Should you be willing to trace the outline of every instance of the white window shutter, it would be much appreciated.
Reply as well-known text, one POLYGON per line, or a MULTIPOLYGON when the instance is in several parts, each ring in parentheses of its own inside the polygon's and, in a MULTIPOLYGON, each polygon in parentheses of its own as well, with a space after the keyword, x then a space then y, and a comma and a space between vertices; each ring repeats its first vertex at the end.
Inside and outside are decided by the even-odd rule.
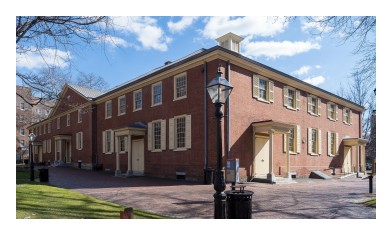
POLYGON ((43 145, 43 153, 46 153, 46 140, 44 140, 42 141, 43 145))
POLYGON ((283 152, 286 153, 287 151, 286 145, 287 139, 287 134, 283 134, 283 152))
POLYGON ((148 135, 148 150, 151 151, 152 149, 152 131, 153 133, 152 128, 152 124, 150 121, 148 124, 148 131, 147 129, 148 135))
POLYGON ((296 96, 296 109, 299 110, 300 110, 300 91, 298 90, 297 89, 295 94, 296 96))
POLYGON ((284 87, 283 91, 284 89, 283 96, 284 106, 287 107, 288 103, 288 87, 286 86, 284 86, 284 87))
POLYGON ((106 145, 105 147, 106 143, 106 134, 105 136, 106 131, 103 131, 102 134, 102 149, 103 153, 106 153, 106 145))
POLYGON ((114 143, 115 145, 114 140, 114 131, 110 130, 111 136, 110 135, 111 139, 111 146, 110 151, 111 149, 110 153, 113 153, 114 147, 114 143))
POLYGON ((161 150, 166 150, 166 120, 161 120, 161 150))
POLYGON ((332 104, 331 103, 327 103, 327 118, 329 119, 333 119, 333 117, 332 117, 330 112, 332 109, 332 104))
POLYGON ((318 116, 321 116, 321 98, 318 98, 318 116))
POLYGON ((337 122, 338 118, 338 106, 336 103, 335 108, 335 119, 337 122))
POLYGON ((301 151, 301 129, 299 125, 297 125, 296 128, 297 146, 297 150, 296 148, 297 153, 300 153, 301 151))
POLYGON ((75 146, 78 151, 79 149, 79 141, 80 135, 79 134, 81 133, 76 133, 76 142, 75 146))
POLYGON ((308 109, 307 111, 310 113, 311 113, 311 97, 308 95, 307 99, 308 109))
POLYGON ((271 80, 269 80, 269 100, 270 102, 274 102, 274 82, 271 80))
POLYGON ((312 152, 312 145, 311 147, 312 139, 312 135, 311 131, 312 133, 312 128, 308 128, 308 153, 311 154, 312 152))
POLYGON ((174 124, 174 118, 170 118, 172 119, 169 119, 169 149, 174 149, 174 127, 175 129, 174 124))
POLYGON ((350 123, 348 124, 352 124, 352 110, 349 110, 349 121, 350 123))
POLYGON ((320 154, 321 156, 322 152, 322 140, 321 129, 318 129, 318 154, 320 154))
POLYGON ((185 138, 185 147, 188 149, 192 148, 191 147, 191 115, 187 115, 186 118, 186 126, 185 131, 186 129, 185 138))
POLYGON ((332 152, 331 154, 331 143, 332 145, 331 140, 331 132, 328 131, 327 134, 327 139, 328 137, 327 142, 327 152, 328 156, 331 156, 332 152))
POLYGON ((252 81, 253 83, 253 97, 257 99, 259 98, 259 79, 258 75, 254 74, 253 77, 252 81))
POLYGON ((83 149, 83 132, 81 132, 81 134, 80 139, 81 137, 80 144, 80 149, 83 149))
POLYGON ((343 108, 343 113, 342 111, 343 115, 343 122, 347 124, 346 119, 346 108, 343 108))
POLYGON ((333 154, 338 155, 339 147, 339 137, 337 131, 335 134, 335 153, 333 154))
POLYGON ((51 153, 51 139, 49 139, 48 142, 48 153, 51 153))

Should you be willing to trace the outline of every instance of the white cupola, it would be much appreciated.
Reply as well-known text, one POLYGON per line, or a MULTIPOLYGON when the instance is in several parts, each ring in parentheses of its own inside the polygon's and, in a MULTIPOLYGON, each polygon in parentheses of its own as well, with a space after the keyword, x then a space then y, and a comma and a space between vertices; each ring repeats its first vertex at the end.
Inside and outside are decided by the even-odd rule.
POLYGON ((216 39, 216 40, 219 44, 221 46, 229 50, 233 51, 237 53, 240 53, 240 43, 244 38, 230 32, 226 34, 216 39))

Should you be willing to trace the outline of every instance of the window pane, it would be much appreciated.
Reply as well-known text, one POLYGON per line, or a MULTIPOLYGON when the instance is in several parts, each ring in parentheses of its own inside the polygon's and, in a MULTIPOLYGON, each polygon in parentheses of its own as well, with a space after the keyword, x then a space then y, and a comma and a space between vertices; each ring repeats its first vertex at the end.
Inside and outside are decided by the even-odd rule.
POLYGON ((266 81, 261 79, 259 79, 259 98, 264 99, 265 101, 266 97, 266 81))
POLYGON ((179 98, 187 95, 186 84, 186 78, 187 77, 184 76, 176 78, 176 98, 179 98))
POLYGON ((157 104, 161 103, 162 86, 162 85, 163 84, 158 84, 153 87, 153 104, 157 104))
POLYGON ((155 150, 157 149, 161 149, 161 122, 157 122, 153 123, 154 138, 153 142, 154 140, 153 146, 155 150))
POLYGON ((185 117, 180 118, 176 119, 176 147, 179 148, 185 148, 185 117))
POLYGON ((125 97, 124 97, 120 99, 119 102, 119 107, 120 105, 119 110, 120 108, 119 112, 120 114, 125 113, 126 103, 125 97))
POLYGON ((288 106, 294 108, 294 90, 288 89, 288 106))
POLYGON ((141 109, 142 105, 142 98, 141 94, 142 94, 140 90, 139 92, 135 93, 135 109, 138 110, 136 109, 141 109))
POLYGON ((292 151, 293 153, 294 149, 294 128, 292 129, 290 129, 290 131, 288 135, 289 145, 289 151, 292 151))
POLYGON ((317 131, 316 129, 312 129, 312 141, 311 139, 312 143, 312 147, 311 145, 312 149, 312 153, 316 153, 317 151, 317 131))

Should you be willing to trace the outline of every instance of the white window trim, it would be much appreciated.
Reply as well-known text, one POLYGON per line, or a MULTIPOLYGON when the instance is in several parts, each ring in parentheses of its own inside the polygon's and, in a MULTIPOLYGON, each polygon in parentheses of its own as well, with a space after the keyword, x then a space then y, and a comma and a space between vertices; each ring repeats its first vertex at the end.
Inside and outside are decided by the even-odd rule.
POLYGON ((25 136, 25 129, 24 128, 20 128, 19 134, 22 136, 25 136), (22 131, 23 129, 23 133, 22 135, 22 131))
POLYGON ((318 97, 314 95, 310 94, 308 94, 307 101, 307 105, 308 109, 307 111, 310 115, 318 117, 321 116, 321 98, 318 97), (312 112, 310 108, 311 99, 314 98, 315 100, 315 113, 312 112))
POLYGON ((153 84, 151 87, 151 107, 162 105, 163 95, 163 89, 162 82, 160 82, 153 84), (159 103, 154 103, 154 88, 157 86, 160 85, 161 87, 161 99, 159 103))
POLYGON ((343 123, 347 125, 352 125, 352 110, 346 107, 344 107, 342 112, 343 118, 343 123), (349 111, 348 116, 349 114, 348 121, 347 123, 346 119, 346 110, 348 110, 349 111))
POLYGON ((113 110, 112 101, 113 100, 108 100, 110 101, 106 101, 105 104, 105 119, 108 119, 112 117, 113 110), (110 116, 109 116, 107 108, 107 106, 110 102, 111 108, 110 116))
POLYGON ((181 100, 187 98, 188 92, 188 88, 187 90, 188 85, 187 72, 183 72, 183 73, 176 75, 175 75, 173 79, 174 83, 174 93, 173 97, 174 97, 173 101, 181 100), (186 91, 184 96, 178 97, 177 96, 177 79, 182 77, 185 77, 185 91, 186 91))
POLYGON ((332 102, 327 102, 326 109, 327 107, 327 118, 330 120, 335 122, 338 121, 338 108, 337 104, 336 104, 332 102), (329 112, 329 108, 330 106, 334 106, 335 107, 335 111, 334 113, 335 117, 330 117, 329 112))
POLYGON ((284 86, 283 89, 283 104, 287 109, 295 111, 299 111, 300 110, 300 106, 301 100, 300 90, 297 89, 289 86, 284 86), (288 96, 289 90, 291 90, 294 92, 293 103, 294 107, 290 107, 288 104, 288 96))
POLYGON ((253 98, 254 98, 259 101, 270 104, 274 102, 274 81, 263 76, 258 74, 254 74, 252 78, 252 88, 253 98), (266 83, 266 99, 260 98, 259 91, 259 82, 260 80, 264 80, 266 83))
POLYGON ((148 150, 152 152, 161 152, 165 150, 166 150, 166 120, 164 119, 160 119, 158 120, 154 120, 148 123, 148 150), (161 124, 161 144, 160 149, 154 149, 155 145, 154 139, 155 141, 154 131, 153 126, 154 128, 154 123, 158 123, 159 121, 161 124))
POLYGON ((327 132, 327 149, 328 147, 327 154, 329 156, 334 157, 339 155, 339 136, 337 132, 327 132), (334 134, 335 136, 335 140, 334 138, 335 144, 335 148, 333 152, 331 152, 331 135, 334 134))
POLYGON ((78 123, 82 123, 82 109, 78 109, 78 115, 77 113, 78 117, 78 123))
POLYGON ((25 103, 24 102, 20 102, 20 107, 19 105, 20 110, 25 110, 26 108, 25 107, 25 103), (22 105, 23 103, 23 107, 22 109, 22 105))
MULTIPOLYGON (((299 125, 296 125, 294 128, 294 135, 293 139, 294 143, 293 142, 294 151, 291 151, 290 149, 289 154, 292 155, 296 155, 300 153, 301 151, 302 142, 301 137, 301 129, 299 125)), ((286 138, 286 134, 283 134, 283 151, 285 154, 287 150, 286 147, 286 143, 287 139, 286 138)))
POLYGON ((118 149, 119 147, 119 153, 122 154, 126 153, 127 151, 127 144, 128 140, 126 139, 129 138, 125 135, 120 135, 122 136, 118 136, 119 144, 118 149), (124 138, 124 150, 121 150, 121 138, 124 138))
POLYGON ((67 124, 65 125, 70 126, 70 114, 67 114, 66 118, 66 122, 67 124))
POLYGON ((121 95, 123 96, 118 97, 118 103, 117 101, 118 107, 118 115, 116 116, 120 116, 126 114, 126 99, 125 95, 121 95), (122 100, 124 100, 125 104, 124 112, 120 113, 120 100, 124 99, 122 100))
POLYGON ((142 93, 142 89, 140 89, 133 92, 133 112, 135 112, 141 110, 142 110, 143 104, 142 93), (141 94, 141 104, 140 108, 137 108, 136 110, 136 94, 140 92, 141 94))
POLYGON ((108 129, 108 130, 103 131, 103 139, 102 137, 103 143, 103 153, 108 154, 112 154, 114 151, 114 131, 112 129, 108 129), (107 138, 107 132, 110 132, 110 151, 107 151, 108 148, 107 147, 106 136, 107 138))
POLYGON ((169 119, 169 149, 173 150, 174 151, 185 151, 189 149, 191 149, 192 137, 192 128, 191 115, 185 115, 174 116, 173 118, 169 119), (177 146, 177 142, 176 138, 177 134, 176 135, 177 128, 176 123, 176 119, 181 118, 182 118, 185 117, 185 147, 181 147, 179 148, 175 146, 177 146))
POLYGON ((308 129, 308 154, 312 156, 318 156, 322 154, 322 136, 321 129, 310 127, 308 129), (311 130, 316 130, 316 150, 317 148, 316 153, 312 152, 311 139, 311 130))
POLYGON ((82 150, 83 148, 83 132, 77 132, 76 135, 76 149, 78 150, 82 150), (79 144, 80 142, 80 146, 79 144))

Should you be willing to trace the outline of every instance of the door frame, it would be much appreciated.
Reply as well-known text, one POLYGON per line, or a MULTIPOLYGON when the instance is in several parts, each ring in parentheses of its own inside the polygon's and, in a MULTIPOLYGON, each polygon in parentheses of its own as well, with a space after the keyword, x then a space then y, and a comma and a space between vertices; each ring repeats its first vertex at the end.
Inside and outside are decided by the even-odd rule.
POLYGON ((132 142, 132 171, 134 175, 144 175, 145 165, 144 142, 144 138, 142 139, 133 139, 132 142), (135 168, 140 166, 135 162, 138 161, 137 156, 134 155, 134 151, 136 151, 136 146, 137 144, 141 144, 141 151, 140 149, 142 156, 142 169, 137 168, 135 168))

